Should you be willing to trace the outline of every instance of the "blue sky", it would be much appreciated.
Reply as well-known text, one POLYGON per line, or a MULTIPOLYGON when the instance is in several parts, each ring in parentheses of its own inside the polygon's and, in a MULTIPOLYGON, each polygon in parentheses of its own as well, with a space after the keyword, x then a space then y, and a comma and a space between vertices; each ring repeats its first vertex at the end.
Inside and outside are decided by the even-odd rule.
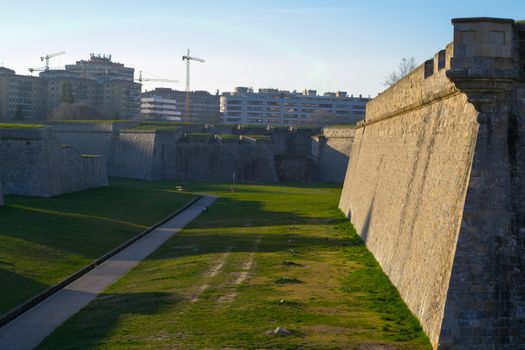
MULTIPOLYGON (((381 83, 403 57, 414 56, 420 64, 452 40, 451 18, 484 16, 525 19, 525 4, 523 0, 477 1, 456 0, 422 1, 371 1, 314 0, 216 1, 107 0, 75 1, 26 1, 0 0, 0 61, 20 74, 27 74, 27 68, 42 66, 39 57, 44 54, 64 50, 67 54, 54 59, 50 65, 59 67, 89 56, 91 52, 112 54, 114 60, 161 77, 181 80, 179 84, 165 85, 180 89, 184 89, 185 67, 180 57, 189 47, 195 55, 206 59, 206 63, 192 64, 191 89, 230 91, 236 86, 269 87, 292 90, 315 89, 321 92, 343 90, 353 94, 375 95, 383 89, 381 83)), ((159 85, 148 83, 147 88, 159 85)))

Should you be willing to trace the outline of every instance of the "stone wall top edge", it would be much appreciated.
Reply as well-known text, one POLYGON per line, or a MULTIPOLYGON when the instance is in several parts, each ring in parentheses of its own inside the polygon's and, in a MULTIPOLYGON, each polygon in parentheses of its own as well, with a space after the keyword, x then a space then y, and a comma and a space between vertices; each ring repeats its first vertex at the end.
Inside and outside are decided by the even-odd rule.
POLYGON ((54 131, 61 132, 86 132, 90 131, 99 132, 111 132, 138 126, 139 122, 134 121, 69 121, 51 121, 46 123, 51 126, 54 131))
POLYGON ((461 23, 479 22, 483 22, 502 23, 513 24, 515 23, 514 19, 505 18, 485 17, 465 17, 463 18, 453 18, 451 21, 452 24, 461 23))
POLYGON ((332 138, 337 137, 353 137, 355 134, 355 128, 351 127, 353 128, 345 127, 347 128, 324 128, 322 132, 319 136, 332 137, 332 138))
POLYGON ((0 139, 17 139, 32 140, 30 139, 36 140, 49 138, 51 134, 51 128, 47 127, 42 128, 22 128, 18 129, 12 128, 0 128, 0 139))
POLYGON ((451 42, 445 49, 438 51, 434 56, 417 67, 413 71, 385 90, 367 104, 366 111, 365 124, 397 114, 402 111, 419 107, 457 92, 458 91, 453 82, 446 77, 446 72, 450 67, 450 62, 453 55, 453 46, 451 42))
MULTIPOLYGON (((118 132, 120 132, 120 134, 156 134, 161 132, 159 130, 151 129, 145 129, 147 130, 141 129, 138 130, 134 129, 122 129, 118 132)), ((168 131, 164 131, 165 134, 168 131)))

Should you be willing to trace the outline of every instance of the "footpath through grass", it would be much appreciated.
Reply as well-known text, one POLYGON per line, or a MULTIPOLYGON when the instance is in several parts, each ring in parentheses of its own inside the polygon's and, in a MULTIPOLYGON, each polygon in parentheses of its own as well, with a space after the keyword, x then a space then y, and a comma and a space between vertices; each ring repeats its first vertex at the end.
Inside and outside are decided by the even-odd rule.
POLYGON ((6 312, 69 275, 170 214, 189 201, 193 195, 155 189, 131 186, 141 182, 122 179, 112 179, 110 187, 93 189, 59 196, 49 199, 14 196, 6 196, 6 205, 0 208, 0 314, 6 312))
MULTIPOLYGON (((200 191, 220 195, 219 200, 191 224, 121 279, 87 307, 70 319, 40 345, 38 349, 430 349, 429 343, 416 320, 408 310, 396 291, 337 207, 340 190, 334 187, 298 187, 239 185, 235 193, 229 192, 229 185, 187 185, 189 191, 200 191), (271 332, 280 325, 290 332, 286 335, 276 335, 271 332)), ((165 183, 134 183, 141 188, 145 186, 168 190, 175 186, 165 183)))

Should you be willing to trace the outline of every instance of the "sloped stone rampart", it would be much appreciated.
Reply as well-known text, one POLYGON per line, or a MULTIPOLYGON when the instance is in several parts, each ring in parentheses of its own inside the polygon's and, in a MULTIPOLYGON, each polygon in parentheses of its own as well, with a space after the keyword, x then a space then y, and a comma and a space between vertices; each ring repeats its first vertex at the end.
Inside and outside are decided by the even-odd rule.
POLYGON ((108 185, 105 163, 103 157, 82 155, 70 146, 60 143, 54 136, 49 127, 32 129, 26 128, 18 129, 14 128, 0 129, 0 178, 3 188, 4 194, 12 194, 32 196, 50 197, 64 193, 78 191, 93 187, 104 186, 108 185))
POLYGON ((348 127, 330 128, 324 128, 321 134, 312 137, 312 153, 317 162, 318 172, 318 180, 322 182, 336 182, 343 183, 348 165, 348 162, 355 134, 355 129, 348 127))
POLYGON ((428 335, 435 349, 525 349, 525 182, 525 153, 519 151, 525 148, 524 50, 525 28, 508 19, 472 18, 453 20, 455 41, 396 84, 368 103, 365 120, 357 128, 339 207, 349 218, 428 335))
POLYGON ((183 126, 173 130, 160 129, 123 128, 121 123, 94 123, 93 127, 86 123, 54 123, 51 128, 58 129, 57 134, 61 141, 70 145, 82 152, 91 152, 104 155, 106 159, 109 175, 150 180, 161 180, 165 179, 185 181, 232 181, 234 173, 237 181, 271 182, 284 181, 312 181, 317 179, 317 165, 311 154, 311 136, 315 131, 308 129, 285 129, 265 130, 263 136, 271 138, 261 140, 241 135, 247 132, 260 132, 260 128, 235 130, 239 135, 231 135, 224 139, 205 129, 197 130, 183 126), (194 138, 194 134, 201 135, 194 138))

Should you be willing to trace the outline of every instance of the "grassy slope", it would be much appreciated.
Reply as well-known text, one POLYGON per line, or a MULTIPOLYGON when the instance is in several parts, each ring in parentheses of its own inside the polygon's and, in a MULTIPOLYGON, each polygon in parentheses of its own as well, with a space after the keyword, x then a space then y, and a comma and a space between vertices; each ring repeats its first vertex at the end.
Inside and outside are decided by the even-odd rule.
POLYGON ((5 312, 26 300, 102 255, 171 213, 191 199, 192 195, 148 189, 139 189, 129 190, 129 186, 137 184, 141 182, 119 179, 112 179, 111 187, 94 189, 60 196, 48 199, 12 196, 6 196, 6 206, 0 207, 0 307, 0 313, 5 312))
POLYGON ((45 125, 37 124, 32 124, 12 123, 0 123, 0 128, 15 129, 34 129, 41 128, 45 127, 45 125))
POLYGON ((271 349, 347 349, 351 348, 382 349, 430 349, 429 342, 395 290, 349 224, 337 208, 339 189, 331 187, 288 187, 241 185, 235 193, 230 193, 228 185, 187 186, 191 190, 218 194, 222 197, 187 228, 121 279, 94 302, 73 317, 42 343, 39 349, 271 349), (290 336, 276 336, 269 333, 278 326, 284 326, 294 333, 290 336), (248 279, 241 279, 248 270, 248 279))

